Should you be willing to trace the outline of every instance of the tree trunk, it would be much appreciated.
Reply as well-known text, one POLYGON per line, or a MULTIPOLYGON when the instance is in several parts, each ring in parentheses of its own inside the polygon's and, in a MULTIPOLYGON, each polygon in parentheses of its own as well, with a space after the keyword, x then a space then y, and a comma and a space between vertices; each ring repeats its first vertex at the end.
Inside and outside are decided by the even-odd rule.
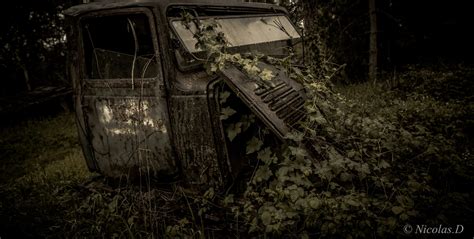
POLYGON ((26 85, 28 91, 31 91, 32 89, 30 82, 28 70, 27 71, 26 67, 21 67, 23 71, 25 81, 25 85, 26 85))
POLYGON ((322 66, 323 57, 324 53, 324 42, 322 41, 320 33, 321 29, 318 29, 318 18, 319 1, 315 0, 301 0, 302 7, 303 11, 304 31, 305 39, 305 62, 314 70, 316 70, 322 66))
POLYGON ((370 36, 369 57, 369 80, 375 84, 377 80, 377 55, 378 50, 377 45, 377 22, 376 9, 375 0, 369 0, 370 25, 370 36))

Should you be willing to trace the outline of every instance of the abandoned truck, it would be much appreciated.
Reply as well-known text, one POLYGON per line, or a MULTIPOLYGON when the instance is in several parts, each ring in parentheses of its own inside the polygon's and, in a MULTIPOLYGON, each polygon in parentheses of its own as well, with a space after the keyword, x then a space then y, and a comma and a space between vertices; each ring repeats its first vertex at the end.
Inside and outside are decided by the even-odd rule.
POLYGON ((288 48, 301 41, 301 36, 290 21, 284 8, 269 4, 200 0, 193 1, 163 0, 126 0, 110 2, 101 1, 78 5, 67 10, 69 53, 69 71, 74 89, 75 110, 80 140, 89 169, 107 176, 132 175, 137 176, 146 175, 157 178, 179 178, 190 184, 204 185, 215 184, 221 185, 233 178, 239 169, 241 142, 238 138, 232 140, 226 136, 221 113, 222 93, 226 87, 242 104, 238 110, 248 110, 278 138, 282 140, 294 124, 303 117, 304 91, 302 86, 288 77, 285 73, 268 64, 264 67, 273 71, 272 84, 258 84, 242 70, 234 66, 228 66, 214 75, 207 74, 198 56, 201 52, 193 33, 197 24, 211 19, 219 24, 219 31, 225 34, 230 50, 242 53, 256 51, 276 57, 289 56, 288 48), (190 28, 184 24, 183 11, 189 12, 196 20, 190 28))

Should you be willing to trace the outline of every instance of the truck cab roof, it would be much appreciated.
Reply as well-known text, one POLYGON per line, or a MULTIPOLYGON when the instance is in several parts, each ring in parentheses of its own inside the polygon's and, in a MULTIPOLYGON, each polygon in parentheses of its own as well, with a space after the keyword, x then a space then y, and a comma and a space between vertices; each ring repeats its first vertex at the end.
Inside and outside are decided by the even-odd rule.
POLYGON ((109 1, 103 0, 77 5, 66 10, 64 14, 71 16, 78 16, 82 14, 94 11, 112 9, 131 7, 158 7, 164 16, 169 7, 176 6, 182 6, 203 9, 211 9, 220 10, 220 12, 225 11, 233 12, 240 11, 243 13, 248 12, 287 12, 284 8, 276 5, 264 3, 243 2, 238 0, 223 1, 209 0, 190 0, 186 1, 180 0, 129 0, 109 1))

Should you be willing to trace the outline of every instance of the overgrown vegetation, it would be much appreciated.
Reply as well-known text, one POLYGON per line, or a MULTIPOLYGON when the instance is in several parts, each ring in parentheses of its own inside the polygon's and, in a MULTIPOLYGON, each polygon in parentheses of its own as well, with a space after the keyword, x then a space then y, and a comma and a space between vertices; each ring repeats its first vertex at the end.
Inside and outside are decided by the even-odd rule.
MULTIPOLYGON (((472 229, 474 179, 472 175, 474 167, 472 152, 473 109, 471 80, 474 71, 466 69, 436 71, 432 69, 414 68, 390 80, 390 89, 383 85, 359 85, 335 87, 330 82, 323 71, 316 74, 292 66, 288 60, 278 60, 261 56, 246 56, 225 53, 225 38, 214 31, 215 23, 200 25, 202 31, 198 38, 200 46, 208 51, 207 68, 211 74, 227 64, 234 64, 260 81, 272 80, 272 72, 259 68, 259 60, 276 63, 293 78, 306 85, 308 98, 306 106, 308 116, 301 129, 288 135, 289 143, 277 148, 258 136, 252 137, 245 147, 254 168, 246 168, 251 174, 242 178, 243 187, 233 187, 224 195, 215 193, 213 187, 204 193, 189 192, 178 184, 162 185, 147 180, 135 182, 106 180, 87 172, 77 143, 73 115, 66 114, 36 122, 23 123, 15 128, 2 129, 2 160, 0 194, 0 235, 38 237, 206 237, 336 237, 402 237, 404 224, 451 225, 461 224, 472 229)), ((226 120, 230 115, 229 110, 221 119, 226 120)))
MULTIPOLYGON (((253 146, 250 153, 255 151, 258 167, 250 180, 243 196, 237 200, 231 195, 233 211, 248 224, 249 232, 266 233, 272 235, 293 234, 304 236, 310 234, 340 237, 403 236, 402 226, 411 223, 448 224, 457 218, 469 218, 472 214, 472 178, 469 173, 474 169, 469 149, 469 134, 472 122, 463 123, 471 117, 471 104, 459 105, 459 100, 446 98, 436 99, 435 87, 429 86, 436 81, 402 82, 398 86, 404 88, 403 84, 411 84, 412 91, 405 90, 403 96, 394 92, 386 92, 377 86, 369 87, 370 102, 347 98, 333 91, 326 71, 322 70, 314 74, 291 66, 288 60, 271 59, 287 70, 288 75, 306 86, 309 99, 306 106, 309 116, 307 121, 302 123, 304 129, 288 135, 290 144, 279 150, 269 148, 254 138, 247 144, 253 146), (465 208, 456 212, 441 210, 447 206, 465 208), (374 108, 363 103, 380 104, 377 112, 371 112, 374 108), (386 95, 377 101, 374 95, 386 95)), ((233 64, 255 77, 255 80, 271 80, 271 77, 262 77, 262 73, 271 76, 267 70, 258 68, 258 58, 254 57, 247 60, 238 54, 227 54, 224 36, 214 32, 215 23, 201 25, 196 37, 201 48, 208 52, 208 69, 213 72, 228 64, 233 64)), ((468 80, 448 83, 463 84, 468 80)), ((470 224, 470 220, 462 220, 465 225, 470 224)), ((461 99, 470 99, 468 93, 461 99)), ((417 77, 423 77, 424 70, 417 77)))
POLYGON ((252 186, 248 188, 242 202, 243 212, 250 224, 250 228, 268 232, 292 234, 304 229, 311 234, 340 237, 371 237, 376 235, 384 237, 403 236, 402 225, 424 223, 431 225, 462 224, 471 226, 472 210, 472 193, 473 179, 470 175, 473 170, 472 157, 470 152, 472 123, 467 120, 472 117, 472 104, 468 106, 451 101, 437 101, 432 97, 416 92, 410 92, 402 97, 395 92, 387 92, 379 88, 366 85, 356 87, 357 93, 338 95, 322 83, 312 83, 309 87, 313 100, 306 105, 310 115, 305 134, 297 133, 291 137, 296 140, 310 140, 318 156, 318 162, 311 161, 300 148, 289 148, 281 156, 267 151, 258 155, 263 164, 259 168, 252 186))

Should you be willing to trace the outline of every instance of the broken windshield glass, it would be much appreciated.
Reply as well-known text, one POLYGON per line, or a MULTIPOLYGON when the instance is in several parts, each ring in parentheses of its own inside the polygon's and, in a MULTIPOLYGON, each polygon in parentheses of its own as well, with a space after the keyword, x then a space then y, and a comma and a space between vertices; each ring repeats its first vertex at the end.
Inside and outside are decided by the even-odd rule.
MULTIPOLYGON (((270 16, 260 16, 208 19, 200 19, 200 22, 205 23, 214 19, 218 24, 217 31, 224 33, 230 47, 234 47, 245 46, 263 43, 285 41, 300 38, 299 34, 286 16, 280 15, 274 15, 270 16)), ((196 46, 197 41, 194 37, 197 29, 195 24, 189 24, 189 28, 187 28, 182 19, 173 19, 171 23, 184 46, 189 52, 194 53, 203 51, 196 46)))

